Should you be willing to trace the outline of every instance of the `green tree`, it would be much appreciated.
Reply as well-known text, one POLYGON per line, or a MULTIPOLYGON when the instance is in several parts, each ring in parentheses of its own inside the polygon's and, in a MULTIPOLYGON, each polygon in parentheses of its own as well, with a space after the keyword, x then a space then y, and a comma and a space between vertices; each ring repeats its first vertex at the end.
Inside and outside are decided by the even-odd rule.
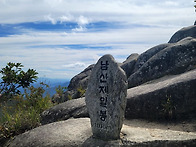
POLYGON ((5 95, 11 97, 17 94, 19 94, 21 93, 19 89, 20 87, 25 88, 29 87, 31 83, 35 82, 37 78, 36 74, 37 75, 38 73, 33 69, 28 69, 26 72, 21 69, 24 67, 21 63, 14 63, 10 62, 6 64, 8 65, 7 66, 1 69, 0 72, 2 75, 2 82, 0 84, 0 94, 4 96, 5 95))

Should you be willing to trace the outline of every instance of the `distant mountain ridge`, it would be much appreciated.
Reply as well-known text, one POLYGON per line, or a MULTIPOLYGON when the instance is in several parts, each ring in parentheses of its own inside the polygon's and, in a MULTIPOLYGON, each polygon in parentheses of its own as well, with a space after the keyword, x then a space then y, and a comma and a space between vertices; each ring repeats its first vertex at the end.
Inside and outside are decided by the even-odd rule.
POLYGON ((38 79, 37 82, 33 83, 32 85, 36 87, 39 87, 40 86, 40 82, 42 82, 48 85, 50 87, 48 88, 47 88, 45 93, 47 94, 51 94, 49 95, 52 96, 56 93, 55 89, 59 86, 64 87, 68 87, 68 86, 70 82, 70 80, 66 79, 54 79, 42 77, 38 79))
MULTIPOLYGON (((43 83, 48 85, 49 87, 48 89, 47 87, 45 94, 49 94, 51 97, 56 93, 55 89, 60 85, 62 87, 68 87, 68 86, 70 82, 70 80, 68 79, 54 79, 42 77, 41 78, 37 78, 39 79, 35 82, 36 83, 30 84, 35 87, 39 87, 41 82, 43 82, 43 83)), ((19 90, 22 92, 20 93, 24 93, 24 89, 23 88, 19 88, 19 90)), ((2 79, 0 79, 0 82, 2 82, 2 79)))

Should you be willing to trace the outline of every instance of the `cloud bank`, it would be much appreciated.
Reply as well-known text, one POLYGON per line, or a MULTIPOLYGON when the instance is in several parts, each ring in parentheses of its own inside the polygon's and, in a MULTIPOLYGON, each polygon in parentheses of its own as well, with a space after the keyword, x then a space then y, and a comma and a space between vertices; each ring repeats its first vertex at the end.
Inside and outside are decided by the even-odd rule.
POLYGON ((186 26, 192 25, 195 19, 194 5, 193 1, 178 0, 180 1, 168 0, 161 1, 153 0, 146 1, 130 0, 118 0, 114 1, 110 0, 82 0, 84 1, 74 0, 70 1, 66 0, 41 0, 37 1, 31 0, 0 0, 0 68, 4 67, 7 62, 20 62, 24 64, 26 68, 33 68, 37 70, 40 77, 58 78, 69 79, 91 64, 95 63, 103 54, 112 54, 118 62, 124 61, 126 57, 133 53, 141 53, 153 46, 161 43, 165 43, 170 39, 171 35, 179 29, 186 26))

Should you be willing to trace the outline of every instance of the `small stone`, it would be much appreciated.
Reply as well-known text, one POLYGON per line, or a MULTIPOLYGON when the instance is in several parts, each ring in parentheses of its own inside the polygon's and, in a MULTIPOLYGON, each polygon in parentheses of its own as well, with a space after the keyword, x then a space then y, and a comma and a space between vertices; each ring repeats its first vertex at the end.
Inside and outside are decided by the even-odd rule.
POLYGON ((126 105, 127 85, 127 80, 125 72, 122 70, 111 55, 104 55, 103 57, 99 59, 99 60, 93 69, 89 80, 88 87, 86 93, 86 103, 89 114, 90 115, 92 131, 93 133, 93 137, 104 140, 112 140, 119 139, 120 137, 120 132, 122 127, 126 105))

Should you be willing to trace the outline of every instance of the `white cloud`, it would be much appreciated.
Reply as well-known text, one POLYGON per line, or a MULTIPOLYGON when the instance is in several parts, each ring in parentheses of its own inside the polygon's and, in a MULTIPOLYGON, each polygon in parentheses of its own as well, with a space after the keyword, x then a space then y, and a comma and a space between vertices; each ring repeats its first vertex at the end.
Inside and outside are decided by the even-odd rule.
POLYGON ((78 27, 71 30, 74 32, 82 32, 86 30, 86 27, 82 26, 78 26, 78 27))
POLYGON ((179 6, 179 3, 175 1, 166 1, 164 2, 166 6, 173 6, 171 7, 175 6, 179 6))
POLYGON ((154 0, 145 1, 131 0, 80 0, 41 0, 37 1, 33 0, 19 0, 15 1, 11 0, 0 0, 0 24, 9 23, 11 24, 27 22, 36 22, 49 21, 53 24, 59 23, 76 22, 78 25, 71 33, 67 32, 53 32, 46 31, 42 32, 29 30, 24 30, 23 34, 0 38, 0 67, 5 66, 8 61, 24 63, 25 67, 37 69, 41 76, 65 78, 68 77, 70 78, 81 71, 90 64, 95 63, 102 54, 112 54, 116 59, 118 61, 122 62, 126 57, 132 53, 141 53, 151 47, 158 44, 167 42, 173 33, 182 27, 192 25, 195 19, 194 5, 194 1, 180 0, 179 1, 169 0, 160 1, 154 0), (121 24, 126 24, 126 28, 116 29, 112 29, 112 28, 97 32, 88 32, 87 25, 92 22, 101 22, 99 21, 112 22, 118 22, 121 24), (74 45, 72 44, 81 45, 80 44, 99 47, 96 49, 86 48, 78 49, 66 47, 58 47, 61 45, 74 45), (133 24, 148 25, 152 27, 129 27, 133 24))
POLYGON ((83 26, 87 25, 89 22, 88 18, 84 17, 85 16, 80 16, 78 19, 78 25, 83 26))
POLYGON ((89 19, 92 21, 118 21, 131 23, 136 22, 140 23, 153 24, 157 25, 162 23, 167 24, 169 23, 164 23, 166 18, 169 17, 170 19, 169 25, 179 25, 178 21, 176 21, 176 17, 177 17, 184 21, 185 25, 193 23, 195 17, 194 10, 194 1, 181 0, 177 1, 171 0, 160 1, 154 0, 145 1, 131 0, 118 0, 114 1, 110 0, 104 1, 106 0, 82 0, 84 1, 74 0, 70 1, 66 0, 42 0, 38 1, 30 0, 21 0, 13 1, 8 0, 1 1, 0 10, 0 23, 17 23, 22 22, 41 21, 45 20, 45 16, 51 16, 53 23, 63 17, 65 22, 70 20, 70 15, 79 20, 81 24, 88 23, 89 19))
POLYGON ((62 24, 64 22, 68 22, 73 20, 73 16, 69 15, 66 16, 64 15, 59 17, 59 20, 62 24))
POLYGON ((68 68, 85 68, 86 66, 86 64, 81 62, 75 62, 77 63, 63 65, 63 67, 68 68))
POLYGON ((72 31, 77 32, 82 32, 86 30, 86 25, 89 24, 89 19, 88 18, 83 16, 80 16, 74 20, 76 21, 78 25, 79 26, 73 29, 72 30, 72 31))
POLYGON ((54 19, 56 18, 52 18, 51 15, 49 15, 45 16, 45 17, 47 21, 49 20, 52 24, 56 24, 58 22, 54 19))
POLYGON ((115 57, 118 62, 123 62, 126 58, 128 56, 133 53, 141 53, 145 50, 155 45, 160 43, 164 43, 168 41, 170 36, 169 34, 173 34, 177 28, 154 28, 149 30, 148 28, 136 28, 134 29, 121 29, 117 31, 111 29, 107 31, 101 32, 92 32, 70 33, 45 32, 41 32, 29 31, 25 34, 19 35, 14 35, 7 37, 1 37, 0 49, 1 51, 1 61, 0 66, 5 66, 7 62, 20 62, 24 64, 28 68, 34 68, 39 72, 41 77, 45 76, 52 78, 70 78, 77 74, 89 65, 95 63, 101 55, 107 54, 111 54, 115 57), (66 47, 58 47, 58 45, 71 45, 69 44, 87 45, 86 48, 77 49, 66 47), (91 49, 94 45, 98 49, 91 49))

